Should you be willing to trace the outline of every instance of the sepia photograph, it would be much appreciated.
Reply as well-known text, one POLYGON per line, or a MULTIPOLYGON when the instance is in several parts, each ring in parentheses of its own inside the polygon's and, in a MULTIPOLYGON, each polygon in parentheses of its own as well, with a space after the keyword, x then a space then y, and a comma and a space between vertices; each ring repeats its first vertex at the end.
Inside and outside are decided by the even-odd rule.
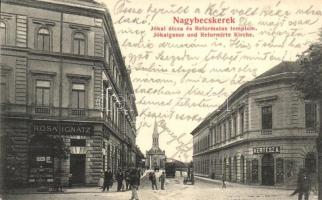
POLYGON ((0 0, 0 200, 242 200, 322 200, 322 4, 320 0, 161 0, 0 0))

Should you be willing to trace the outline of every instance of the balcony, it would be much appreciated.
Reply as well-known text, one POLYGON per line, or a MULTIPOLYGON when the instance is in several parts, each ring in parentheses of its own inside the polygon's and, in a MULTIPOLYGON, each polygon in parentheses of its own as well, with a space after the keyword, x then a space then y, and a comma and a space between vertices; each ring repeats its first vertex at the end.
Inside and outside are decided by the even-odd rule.
POLYGON ((261 135, 271 135, 272 133, 272 129, 262 129, 261 131, 261 135))
POLYGON ((37 106, 36 108, 35 106, 34 112, 37 114, 50 114, 50 108, 48 107, 37 106))
POLYGON ((316 134, 319 132, 314 128, 306 128, 306 133, 311 135, 312 134, 316 134))
POLYGON ((80 109, 72 108, 71 111, 70 115, 71 114, 73 116, 85 116, 86 114, 85 109, 80 109))

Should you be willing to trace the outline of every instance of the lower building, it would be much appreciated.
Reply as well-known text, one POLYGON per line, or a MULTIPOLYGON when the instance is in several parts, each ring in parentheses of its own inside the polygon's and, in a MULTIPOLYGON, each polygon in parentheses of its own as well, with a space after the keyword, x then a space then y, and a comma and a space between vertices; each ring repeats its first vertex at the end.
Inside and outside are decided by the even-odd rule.
POLYGON ((239 87, 217 110, 212 113, 192 131, 193 139, 193 159, 195 174, 200 176, 247 184, 276 185, 290 187, 296 186, 297 176, 301 168, 307 168, 312 184, 316 184, 317 162, 317 149, 316 141, 321 120, 318 111, 320 106, 317 101, 304 100, 299 92, 294 89, 293 84, 300 66, 293 62, 283 62, 253 80, 239 87))

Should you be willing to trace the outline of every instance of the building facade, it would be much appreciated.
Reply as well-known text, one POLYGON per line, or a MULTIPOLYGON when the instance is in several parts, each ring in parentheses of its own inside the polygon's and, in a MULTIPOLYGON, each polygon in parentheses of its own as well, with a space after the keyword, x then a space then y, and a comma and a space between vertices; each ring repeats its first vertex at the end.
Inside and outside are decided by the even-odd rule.
POLYGON ((313 101, 304 101, 299 92, 295 91, 293 85, 299 66, 293 62, 283 62, 251 81, 246 83, 238 88, 217 110, 213 112, 199 125, 192 131, 193 139, 193 159, 195 174, 216 179, 224 179, 228 181, 247 184, 278 185, 287 187, 295 185, 299 169, 305 167, 309 170, 312 181, 316 181, 317 158, 316 141, 321 119, 318 115, 318 103, 313 101))
POLYGON ((117 40, 110 15, 105 6, 92 0, 29 0, 25 1, 11 0, 2 0, 1 5, 1 69, 1 139, 2 145, 1 158, 2 180, 9 185, 30 185, 58 181, 66 185, 70 178, 73 184, 97 185, 102 172, 108 169, 116 170, 136 163, 136 147, 135 143, 136 135, 136 120, 137 112, 132 84, 130 78, 130 72, 126 67, 117 40))
POLYGON ((151 169, 159 168, 164 168, 166 160, 166 158, 165 151, 162 151, 159 146, 159 135, 157 127, 157 123, 155 120, 154 128, 152 136, 152 146, 150 150, 146 152, 146 162, 145 164, 146 168, 151 169))

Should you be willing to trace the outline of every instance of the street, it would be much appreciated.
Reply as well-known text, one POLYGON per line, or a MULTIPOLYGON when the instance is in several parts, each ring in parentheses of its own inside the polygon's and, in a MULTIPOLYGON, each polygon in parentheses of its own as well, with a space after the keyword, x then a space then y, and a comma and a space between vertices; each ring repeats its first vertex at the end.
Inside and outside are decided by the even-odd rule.
MULTIPOLYGON (((298 196, 288 196, 293 191, 289 190, 276 189, 267 187, 252 187, 245 185, 232 186, 228 185, 226 189, 221 188, 221 185, 198 180, 196 180, 195 185, 183 185, 182 180, 184 179, 177 173, 176 178, 170 178, 166 179, 166 183, 165 190, 159 190, 160 183, 158 183, 158 190, 152 190, 151 185, 147 177, 144 177, 141 182, 141 186, 138 192, 140 200, 185 200, 189 199, 194 200, 288 200, 286 199, 296 200, 298 196)), ((131 191, 121 192, 116 192, 116 184, 114 183, 112 190, 108 192, 101 192, 97 187, 75 188, 67 189, 66 193, 54 194, 20 194, 3 196, 3 199, 7 200, 77 200, 101 200, 105 199, 114 200, 128 200, 131 196, 131 191)), ((310 200, 316 200, 317 196, 311 193, 310 200)))

